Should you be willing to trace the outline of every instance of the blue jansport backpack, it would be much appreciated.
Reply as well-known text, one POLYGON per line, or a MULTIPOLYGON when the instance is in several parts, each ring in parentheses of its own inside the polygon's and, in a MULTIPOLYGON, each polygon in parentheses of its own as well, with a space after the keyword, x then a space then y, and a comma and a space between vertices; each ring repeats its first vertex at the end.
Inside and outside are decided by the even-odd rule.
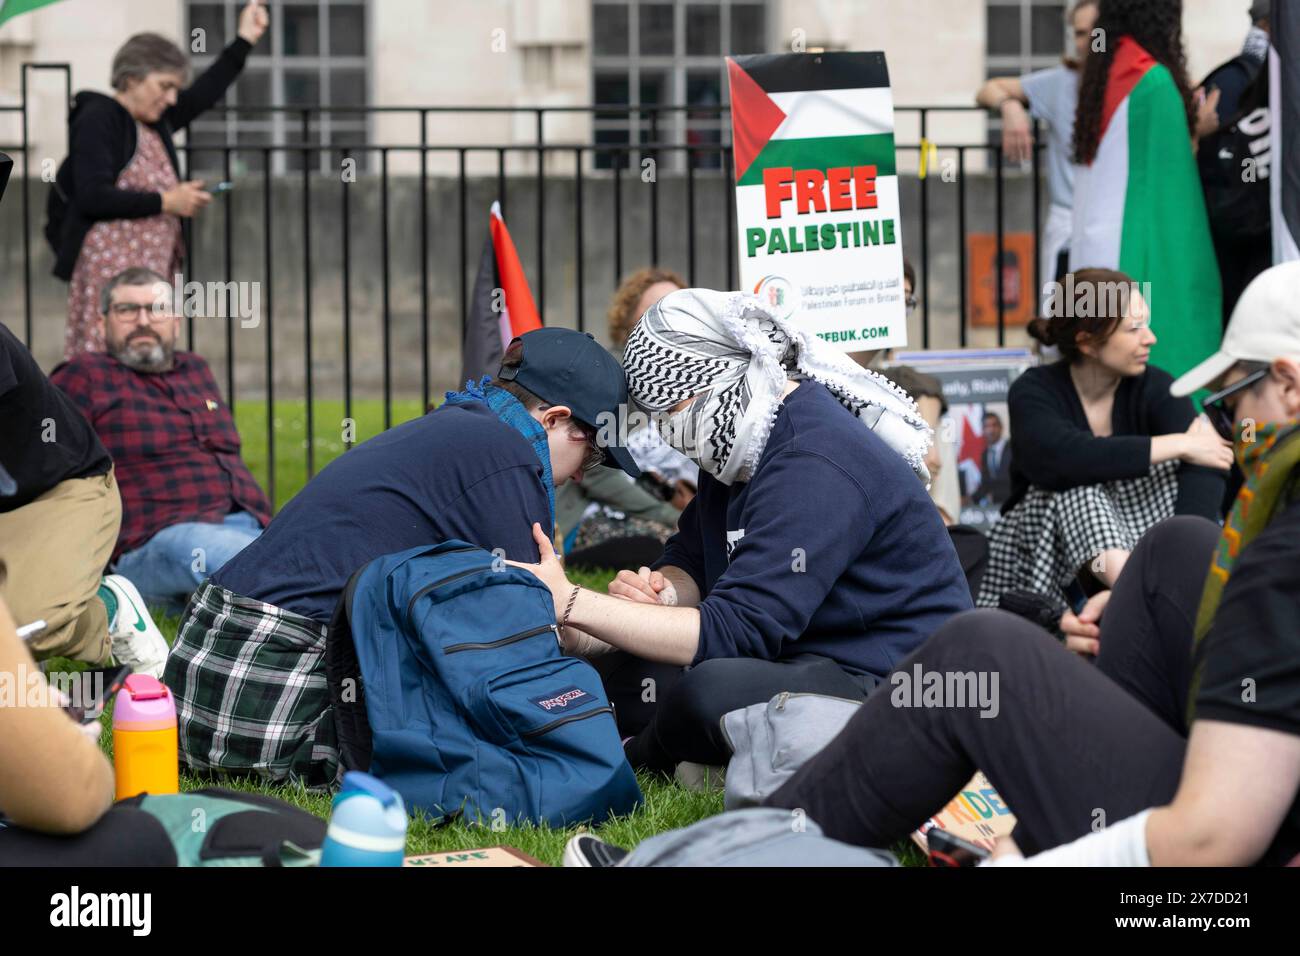
POLYGON ((535 576, 463 541, 455 540, 377 558, 358 571, 349 583, 330 628, 326 660, 343 768, 370 771, 399 792, 409 808, 423 810, 436 819, 463 818, 484 823, 545 822, 556 827, 628 813, 642 802, 635 776, 625 758, 611 707, 598 674, 587 662, 561 654, 551 593, 535 576))

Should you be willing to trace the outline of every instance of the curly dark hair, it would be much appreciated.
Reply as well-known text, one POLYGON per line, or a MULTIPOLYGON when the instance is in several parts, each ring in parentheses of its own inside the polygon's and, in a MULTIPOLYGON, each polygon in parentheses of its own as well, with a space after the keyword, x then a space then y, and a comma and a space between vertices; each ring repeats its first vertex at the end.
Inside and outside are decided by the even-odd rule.
POLYGON ((1107 81, 1119 39, 1128 35, 1169 71, 1183 100, 1190 135, 1195 127, 1195 113, 1188 79, 1181 32, 1182 0, 1100 0, 1096 28, 1105 40, 1105 50, 1090 52, 1084 64, 1080 82, 1073 143, 1075 162, 1086 165, 1095 160, 1101 136, 1101 126, 1107 81))

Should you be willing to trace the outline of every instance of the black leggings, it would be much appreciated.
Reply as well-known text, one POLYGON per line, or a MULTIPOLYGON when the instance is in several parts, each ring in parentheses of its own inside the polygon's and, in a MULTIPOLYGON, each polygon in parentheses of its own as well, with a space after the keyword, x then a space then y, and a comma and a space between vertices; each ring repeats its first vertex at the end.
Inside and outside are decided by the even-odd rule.
POLYGON ((803 809, 832 838, 864 846, 885 847, 904 837, 950 800, 978 769, 983 770, 1018 819, 1015 838, 1025 853, 1034 853, 1085 835, 1100 823, 1114 823, 1147 807, 1169 803, 1177 788, 1186 745, 1184 714, 1194 611, 1220 529, 1202 518, 1174 518, 1152 529, 1139 543, 1120 577, 1101 624, 1101 658, 1096 666, 1068 651, 1038 626, 999 610, 975 610, 954 617, 897 668, 889 683, 872 694, 842 732, 767 801, 770 806, 803 809), (981 716, 980 706, 912 706, 897 675, 915 676, 918 664, 922 674, 979 673, 998 680, 997 716, 981 716))
POLYGON ((829 658, 808 654, 777 662, 751 658, 710 659, 688 669, 651 663, 621 652, 594 660, 616 711, 620 732, 631 737, 624 748, 633 767, 671 774, 678 762, 687 761, 711 765, 726 765, 732 753, 721 731, 721 717, 730 711, 765 702, 783 691, 816 693, 862 701, 878 679, 850 674, 829 658))

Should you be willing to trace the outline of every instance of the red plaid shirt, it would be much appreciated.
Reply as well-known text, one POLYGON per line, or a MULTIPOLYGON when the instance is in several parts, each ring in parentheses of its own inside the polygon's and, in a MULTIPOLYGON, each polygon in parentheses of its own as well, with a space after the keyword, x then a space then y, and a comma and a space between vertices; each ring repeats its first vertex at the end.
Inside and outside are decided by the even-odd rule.
POLYGON ((173 369, 164 373, 137 373, 106 353, 84 353, 56 368, 49 378, 76 402, 112 456, 123 505, 122 526, 112 560, 139 547, 165 527, 184 522, 220 522, 226 515, 243 510, 255 516, 264 527, 270 521, 270 502, 240 458, 240 438, 206 361, 194 353, 177 351, 173 369))

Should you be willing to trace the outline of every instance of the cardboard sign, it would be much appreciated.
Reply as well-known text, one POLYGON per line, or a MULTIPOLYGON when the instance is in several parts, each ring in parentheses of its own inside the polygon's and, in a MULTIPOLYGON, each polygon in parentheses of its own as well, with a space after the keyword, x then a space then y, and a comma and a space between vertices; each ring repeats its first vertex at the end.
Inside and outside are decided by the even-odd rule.
POLYGON ((500 846, 496 847, 410 856, 404 858, 403 867, 545 867, 543 863, 512 847, 500 846))
POLYGON ((971 780, 943 809, 914 832, 911 836, 924 853, 928 851, 925 833, 936 827, 947 830, 960 838, 992 851, 998 838, 1010 834, 1017 820, 982 772, 977 772, 971 780))
POLYGON ((789 292, 797 301, 796 322, 845 352, 905 346, 906 324, 892 98, 884 54, 838 52, 742 56, 727 59, 730 88, 741 288, 782 298, 789 292))

